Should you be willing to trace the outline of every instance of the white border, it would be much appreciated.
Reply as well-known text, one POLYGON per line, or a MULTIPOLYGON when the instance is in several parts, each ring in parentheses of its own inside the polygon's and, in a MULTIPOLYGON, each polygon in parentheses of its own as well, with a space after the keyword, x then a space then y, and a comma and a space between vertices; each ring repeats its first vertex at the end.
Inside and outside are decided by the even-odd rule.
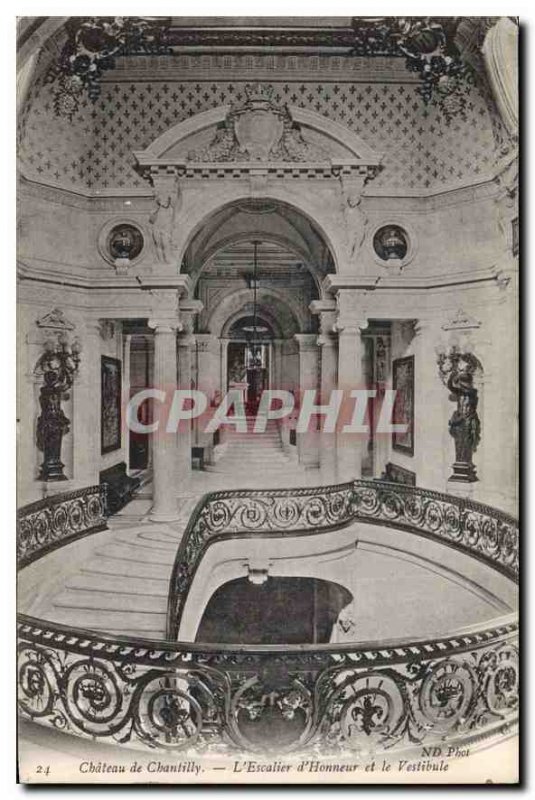
MULTIPOLYGON (((1 614, 3 625, 0 683, 2 700, 3 737, 0 753, 0 782, 3 798, 20 797, 26 790, 21 786, 15 786, 15 627, 15 545, 14 526, 15 504, 15 429, 12 421, 15 417, 15 159, 15 17, 47 14, 53 16, 76 15, 144 14, 194 16, 251 16, 256 13, 273 16, 306 15, 375 16, 379 13, 398 15, 410 14, 424 16, 431 12, 430 3, 417 1, 372 3, 337 0, 321 5, 299 0, 274 0, 262 6, 254 5, 248 0, 228 0, 221 2, 198 0, 192 4, 157 0, 149 5, 139 0, 94 0, 90 3, 50 3, 46 9, 41 1, 11 3, 7 0, 0 11, 4 41, 0 54, 0 73, 2 77, 3 123, 0 133, 1 139, 3 190, 1 194, 3 237, 0 295, 2 331, 3 391, 0 396, 1 418, 4 422, 0 468, 1 506, 4 523, 1 530, 0 584, 2 588, 1 614)), ((524 26, 524 48, 534 47, 535 11, 533 4, 524 0, 509 10, 502 1, 469 2, 432 5, 433 16, 472 15, 477 16, 502 15, 507 11, 518 14, 524 26)), ((535 225, 534 212, 525 204, 522 219, 524 252, 521 256, 524 270, 523 293, 527 297, 524 312, 526 324, 523 334, 527 369, 531 368, 535 345, 534 326, 529 323, 534 302, 534 281, 528 281, 529 250, 527 233, 535 225)), ((527 426, 528 399, 534 397, 535 377, 532 369, 523 375, 526 400, 524 414, 525 457, 532 455, 535 443, 535 425, 527 426)), ((535 106, 528 96, 524 96, 525 129, 524 134, 524 166, 527 162, 528 133, 535 106)), ((525 720, 525 727, 534 721, 535 691, 527 692, 529 656, 525 653, 523 679, 524 698, 531 697, 529 720, 525 720)), ((526 87, 534 84, 533 59, 526 51, 523 82, 526 87)), ((376 798, 390 794, 388 789, 373 790, 360 787, 350 787, 361 796, 376 798)), ((526 198, 534 171, 533 160, 521 177, 526 198)), ((535 479, 526 470, 524 491, 526 498, 535 493, 535 479)), ((534 570, 532 544, 529 565, 524 568, 524 591, 528 602, 528 570, 534 570)), ((454 792, 454 797, 472 797, 473 790, 458 790, 452 787, 444 793, 454 792)), ((199 798, 199 791, 179 787, 181 797, 199 798)), ((295 797, 295 790, 274 786, 278 796, 295 797)), ((532 532, 528 526, 530 509, 526 508, 524 543, 532 532)), ((110 787, 98 787, 100 798, 112 797, 110 787)), ((145 789, 145 796, 162 797, 157 787, 145 789)), ((327 788, 316 794, 333 797, 341 790, 327 788)), ((205 790, 228 798, 229 791, 222 793, 213 788, 205 790)), ((499 791, 508 795, 519 790, 503 787, 499 791)), ((528 772, 529 752, 524 741, 526 768, 528 772)), ((425 797, 432 793, 432 788, 416 794, 425 797)), ((62 790, 61 797, 69 796, 71 791, 62 790)), ((243 789, 239 793, 249 794, 252 790, 243 789)))

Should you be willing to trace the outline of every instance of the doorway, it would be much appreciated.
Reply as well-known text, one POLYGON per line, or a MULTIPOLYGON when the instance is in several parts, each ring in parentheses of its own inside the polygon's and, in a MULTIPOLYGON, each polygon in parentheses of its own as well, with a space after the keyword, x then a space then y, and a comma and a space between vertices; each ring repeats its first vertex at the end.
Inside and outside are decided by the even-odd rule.
POLYGON ((260 319, 244 317, 233 324, 229 332, 231 340, 228 345, 227 358, 227 389, 239 390, 242 394, 243 403, 248 416, 256 416, 262 394, 270 385, 271 346, 272 332, 270 327, 260 319))

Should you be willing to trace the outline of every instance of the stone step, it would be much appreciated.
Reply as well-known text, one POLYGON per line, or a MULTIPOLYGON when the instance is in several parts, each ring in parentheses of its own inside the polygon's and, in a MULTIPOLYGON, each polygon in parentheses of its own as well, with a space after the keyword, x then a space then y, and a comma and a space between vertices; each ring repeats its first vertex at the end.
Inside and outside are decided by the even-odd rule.
POLYGON ((157 578, 142 576, 138 576, 138 580, 133 580, 133 576, 102 573, 94 571, 88 571, 83 573, 78 573, 66 581, 65 589, 74 591, 87 590, 87 591, 129 593, 138 588, 142 592, 157 596, 167 597, 169 585, 169 578, 157 578))
POLYGON ((129 562, 135 564, 150 564, 168 567, 173 562, 173 556, 171 550, 157 550, 154 548, 145 548, 137 547, 133 544, 123 544, 118 542, 117 544, 111 543, 104 548, 100 548, 95 553, 95 557, 122 562, 129 562))
POLYGON ((124 592, 103 591, 96 588, 93 590, 69 588, 59 593, 54 599, 53 604, 54 608, 70 609, 93 610, 100 612, 118 611, 135 614, 142 613, 165 613, 167 604, 167 592, 161 592, 156 595, 146 593, 143 585, 130 586, 130 591, 124 592))
POLYGON ((171 539, 166 541, 159 539, 154 540, 146 539, 140 535, 134 544, 125 532, 123 535, 120 531, 114 536, 114 544, 117 543, 125 544, 137 549, 148 549, 152 552, 158 552, 165 553, 170 551, 175 554, 180 539, 173 540, 171 539))
POLYGON ((88 609, 67 607, 53 607, 53 621, 63 624, 108 632, 114 630, 118 631, 132 630, 134 625, 137 631, 159 631, 159 637, 164 635, 166 620, 166 612, 140 611, 133 613, 125 611, 88 609))
POLYGON ((284 457, 284 452, 280 449, 266 449, 243 447, 230 447, 222 453, 220 457, 224 457, 228 458, 232 456, 243 458, 245 456, 253 458, 257 457, 258 459, 276 457, 284 457))
POLYGON ((106 556, 102 556, 97 560, 93 559, 91 565, 84 567, 80 570, 81 574, 94 575, 108 575, 138 579, 144 579, 148 578, 158 580, 162 579, 169 580, 172 568, 172 562, 163 566, 161 564, 149 563, 145 560, 126 560, 119 558, 106 558, 106 556))

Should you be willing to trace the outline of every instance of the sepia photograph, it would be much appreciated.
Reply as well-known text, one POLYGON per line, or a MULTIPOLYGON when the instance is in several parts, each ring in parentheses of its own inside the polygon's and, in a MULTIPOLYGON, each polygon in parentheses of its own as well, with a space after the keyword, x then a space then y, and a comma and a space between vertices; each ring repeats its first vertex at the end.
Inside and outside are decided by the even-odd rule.
POLYGON ((519 704, 519 187, 519 18, 503 16, 132 16, 18 16, 16 20, 17 362, 16 668, 18 781, 22 784, 150 784, 514 785, 520 783, 519 704))

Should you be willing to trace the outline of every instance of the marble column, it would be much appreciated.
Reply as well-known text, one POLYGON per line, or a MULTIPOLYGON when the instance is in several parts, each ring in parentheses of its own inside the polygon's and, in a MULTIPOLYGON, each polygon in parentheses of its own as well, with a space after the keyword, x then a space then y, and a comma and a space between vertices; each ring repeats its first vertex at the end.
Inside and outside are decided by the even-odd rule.
MULTIPOLYGON (((123 335, 122 348, 122 380, 123 414, 128 405, 130 398, 130 390, 131 380, 130 376, 131 364, 131 358, 130 356, 132 335, 123 335)), ((124 443, 125 459, 127 466, 127 471, 129 471, 130 451, 130 431, 128 425, 125 425, 124 434, 125 439, 124 443)))
POLYGON ((448 398, 448 393, 440 379, 437 362, 437 346, 448 337, 441 328, 439 314, 436 321, 423 318, 405 324, 413 327, 413 337, 407 354, 413 353, 415 359, 414 438, 414 457, 405 456, 398 452, 392 454, 392 460, 416 472, 418 485, 450 492, 447 482, 455 456, 454 441, 448 431, 448 421, 456 406, 448 398))
MULTIPOLYGON (((180 420, 177 435, 178 465, 178 485, 181 487, 190 480, 192 462, 191 458, 192 438, 192 420, 180 420)), ((177 336, 178 354, 178 387, 183 390, 190 390, 192 383, 192 350, 196 338, 189 333, 182 333, 177 336)))
POLYGON ((72 390, 72 425, 74 446, 73 451, 73 477, 76 486, 82 487, 98 484, 99 480, 100 448, 100 436, 101 422, 100 418, 101 368, 101 327, 98 320, 86 321, 83 332, 81 330, 82 347, 79 370, 75 378, 72 390))
MULTIPOLYGON (((321 349, 320 399, 321 405, 327 405, 331 399, 333 390, 337 389, 338 365, 338 358, 337 339, 332 333, 324 332, 318 338, 318 344, 321 349)), ((319 437, 320 465, 324 482, 329 483, 336 481, 336 432, 331 433, 321 430, 319 437)))
POLYGON ((148 324, 154 331, 154 388, 166 392, 166 402, 153 401, 154 414, 153 421, 159 423, 157 431, 152 435, 153 491, 153 504, 150 514, 150 520, 159 523, 178 519, 177 495, 178 489, 178 454, 176 434, 166 432, 167 418, 173 391, 176 387, 177 377, 177 343, 176 332, 179 322, 173 319, 165 320, 150 319, 148 324))
MULTIPOLYGON (((212 406, 220 389, 220 342, 213 334, 195 334, 196 346, 196 387, 206 395, 208 403, 208 410, 212 406)), ((213 455, 213 434, 204 434, 204 428, 207 422, 204 415, 194 421, 193 426, 194 445, 204 448, 204 463, 211 463, 213 455)))
POLYGON ((343 481, 360 478, 362 470, 362 462, 367 442, 367 432, 350 433, 344 430, 345 425, 349 423, 356 401, 349 396, 353 390, 366 390, 363 367, 364 353, 363 342, 361 336, 361 328, 367 327, 367 319, 360 320, 339 318, 337 322, 338 338, 338 388, 344 392, 341 416, 344 424, 339 424, 337 439, 337 468, 338 480, 343 481))
POLYGON ((226 394, 228 386, 227 379, 228 355, 228 349, 229 339, 220 339, 220 392, 222 398, 226 394))
MULTIPOLYGON (((314 390, 317 394, 318 386, 319 358, 319 350, 316 334, 295 334, 299 347, 299 392, 300 406, 301 408, 303 395, 306 390, 314 390)), ((317 468, 319 464, 319 449, 317 423, 317 416, 312 415, 307 430, 297 434, 297 442, 299 463, 308 468, 317 468)), ((316 394, 316 403, 318 398, 316 394)))

